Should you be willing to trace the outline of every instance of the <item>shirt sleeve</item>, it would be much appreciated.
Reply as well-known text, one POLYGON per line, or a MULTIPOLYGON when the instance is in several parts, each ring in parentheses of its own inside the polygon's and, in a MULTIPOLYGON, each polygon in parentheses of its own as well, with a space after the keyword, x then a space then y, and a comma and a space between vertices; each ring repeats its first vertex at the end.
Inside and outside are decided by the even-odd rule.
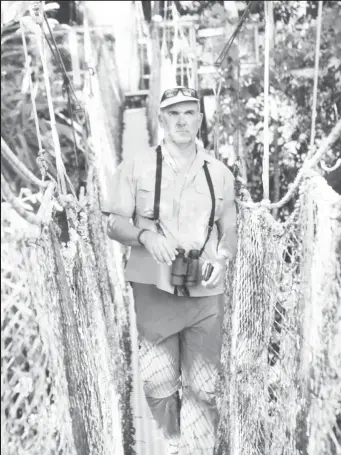
POLYGON ((102 211, 130 219, 133 215, 135 210, 136 190, 136 181, 134 172, 135 170, 134 159, 129 159, 131 160, 124 161, 118 166, 112 182, 111 190, 112 194, 109 201, 102 205, 102 211))
POLYGON ((218 257, 222 257, 226 259, 232 259, 235 257, 237 250, 237 232, 236 213, 235 192, 235 188, 234 186, 235 180, 230 170, 226 168, 224 179, 224 198, 223 211, 221 216, 217 222, 218 228, 220 235, 220 240, 218 246, 218 257))

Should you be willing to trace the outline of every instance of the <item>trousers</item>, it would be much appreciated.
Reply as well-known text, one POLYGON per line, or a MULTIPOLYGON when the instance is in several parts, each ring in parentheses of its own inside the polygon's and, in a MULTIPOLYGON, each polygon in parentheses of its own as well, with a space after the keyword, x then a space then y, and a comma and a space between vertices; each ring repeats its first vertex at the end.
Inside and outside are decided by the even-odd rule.
POLYGON ((222 327, 224 307, 223 295, 199 297, 190 297, 176 296, 158 289, 152 284, 132 283, 135 305, 137 327, 139 338, 139 365, 145 396, 153 417, 169 443, 178 449, 181 455, 213 455, 219 415, 216 402, 216 387, 219 376, 222 339, 222 327))

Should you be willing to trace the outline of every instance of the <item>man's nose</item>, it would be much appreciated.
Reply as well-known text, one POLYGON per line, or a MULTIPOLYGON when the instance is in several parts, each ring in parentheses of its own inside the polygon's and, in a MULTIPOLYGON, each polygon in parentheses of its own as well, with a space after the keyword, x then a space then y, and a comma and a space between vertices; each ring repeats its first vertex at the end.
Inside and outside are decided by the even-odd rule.
POLYGON ((182 125, 186 124, 186 118, 184 114, 180 114, 178 117, 178 122, 176 122, 180 125, 182 125))

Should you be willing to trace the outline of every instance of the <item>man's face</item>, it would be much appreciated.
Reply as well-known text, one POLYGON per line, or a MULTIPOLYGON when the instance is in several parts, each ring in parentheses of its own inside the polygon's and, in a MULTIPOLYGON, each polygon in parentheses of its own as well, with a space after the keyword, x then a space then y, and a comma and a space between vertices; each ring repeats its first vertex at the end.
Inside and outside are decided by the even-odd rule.
POLYGON ((187 101, 179 103, 167 107, 162 110, 159 116, 160 125, 164 130, 165 138, 170 140, 174 143, 180 145, 188 144, 194 142, 202 121, 203 116, 200 112, 198 103, 194 101, 187 101))

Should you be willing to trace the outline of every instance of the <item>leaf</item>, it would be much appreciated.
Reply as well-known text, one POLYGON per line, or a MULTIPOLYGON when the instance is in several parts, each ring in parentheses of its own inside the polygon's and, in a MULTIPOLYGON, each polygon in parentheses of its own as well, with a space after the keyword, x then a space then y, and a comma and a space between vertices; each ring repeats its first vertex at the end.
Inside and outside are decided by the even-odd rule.
POLYGON ((338 68, 341 66, 341 60, 338 58, 334 56, 330 58, 328 64, 328 68, 333 68, 337 69, 338 68))
POLYGON ((1 1, 1 26, 2 28, 11 22, 19 20, 23 15, 27 12, 29 5, 27 1, 1 1))

